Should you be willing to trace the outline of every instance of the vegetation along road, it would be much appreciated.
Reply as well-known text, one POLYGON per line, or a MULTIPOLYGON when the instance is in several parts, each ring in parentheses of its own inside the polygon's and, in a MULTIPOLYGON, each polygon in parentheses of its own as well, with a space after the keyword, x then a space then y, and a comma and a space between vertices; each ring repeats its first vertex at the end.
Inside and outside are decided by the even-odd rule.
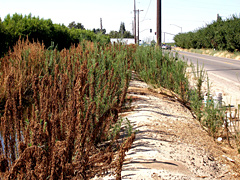
POLYGON ((197 64, 197 62, 201 68, 202 66, 207 73, 207 76, 205 76, 203 86, 203 92, 207 92, 208 87, 207 82, 207 77, 209 78, 209 82, 211 91, 213 95, 217 92, 222 92, 223 98, 223 104, 227 105, 229 104, 234 105, 236 108, 238 103, 239 105, 240 99, 240 73, 239 75, 240 69, 240 61, 238 60, 226 58, 212 56, 208 55, 204 55, 195 53, 191 53, 183 51, 178 51, 180 58, 184 59, 189 61, 189 63, 192 62, 195 66, 196 68, 197 64))

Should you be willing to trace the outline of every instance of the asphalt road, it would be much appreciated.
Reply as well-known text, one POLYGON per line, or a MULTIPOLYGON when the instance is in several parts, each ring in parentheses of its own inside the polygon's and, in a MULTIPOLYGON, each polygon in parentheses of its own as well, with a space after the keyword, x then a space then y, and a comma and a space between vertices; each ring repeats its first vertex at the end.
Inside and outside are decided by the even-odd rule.
POLYGON ((178 53, 181 58, 190 62, 191 62, 196 65, 197 63, 202 66, 203 65, 205 70, 218 76, 223 78, 240 84, 240 61, 226 58, 214 57, 215 56, 204 55, 193 53, 179 51, 178 53))

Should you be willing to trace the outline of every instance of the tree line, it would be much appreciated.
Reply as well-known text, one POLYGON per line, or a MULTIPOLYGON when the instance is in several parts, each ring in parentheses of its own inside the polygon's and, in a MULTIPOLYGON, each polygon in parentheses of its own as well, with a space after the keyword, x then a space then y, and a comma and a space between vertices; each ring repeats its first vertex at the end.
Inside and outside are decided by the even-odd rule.
POLYGON ((192 32, 182 33, 179 34, 174 37, 174 40, 177 46, 188 49, 191 48, 198 49, 203 48, 207 48, 219 50, 225 50, 233 52, 234 51, 239 51, 240 49, 240 18, 235 15, 234 15, 224 20, 220 17, 215 21, 213 23, 209 24, 205 27, 199 29, 192 32))
MULTIPOLYGON (((111 34, 107 35, 105 29, 99 30, 101 29, 86 30, 81 23, 75 23, 75 21, 71 22, 68 27, 62 24, 54 24, 50 18, 46 20, 42 18, 32 16, 31 14, 27 15, 23 15, 15 13, 12 16, 9 14, 5 17, 3 21, 0 18, 0 56, 3 56, 9 49, 9 48, 13 47, 19 38, 24 39, 28 38, 31 42, 36 41, 43 42, 46 47, 51 46, 53 41, 57 49, 61 50, 65 48, 69 48, 73 44, 77 44, 83 40, 88 40, 94 42, 105 43, 109 43, 111 37, 115 38, 116 36, 111 34)), ((124 33, 128 38, 132 34, 127 34, 125 29, 125 25, 121 23, 120 28, 121 30, 121 26, 124 26, 124 33)), ((117 36, 120 37, 120 31, 117 36)))
POLYGON ((112 38, 134 38, 134 37, 131 33, 131 32, 126 30, 125 25, 122 21, 120 25, 119 31, 110 31, 109 36, 112 38))

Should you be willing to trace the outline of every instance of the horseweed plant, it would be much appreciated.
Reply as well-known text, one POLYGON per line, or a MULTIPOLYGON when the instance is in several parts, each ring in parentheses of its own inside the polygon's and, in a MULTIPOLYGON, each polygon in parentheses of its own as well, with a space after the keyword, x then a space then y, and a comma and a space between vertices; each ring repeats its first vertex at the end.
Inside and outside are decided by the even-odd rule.
POLYGON ((134 132, 121 143, 119 143, 116 135, 112 136, 110 143, 106 143, 110 134, 118 121, 118 114, 124 104, 127 90, 131 76, 129 69, 130 69, 132 61, 131 57, 135 50, 133 48, 117 44, 100 45, 95 43, 85 41, 68 49, 64 49, 60 52, 53 48, 45 49, 44 45, 39 43, 31 43, 28 41, 18 41, 12 52, 1 59, 1 65, 0 69, 2 74, 0 81, 1 85, 0 91, 1 101, 0 103, 3 114, 1 117, 1 130, 4 146, 0 143, 0 153, 1 177, 12 179, 25 179, 28 177, 35 177, 45 179, 70 179, 74 178, 81 179, 88 179, 97 175, 103 175, 111 168, 115 168, 118 180, 120 176, 120 172, 125 153, 130 148, 135 136, 134 132))

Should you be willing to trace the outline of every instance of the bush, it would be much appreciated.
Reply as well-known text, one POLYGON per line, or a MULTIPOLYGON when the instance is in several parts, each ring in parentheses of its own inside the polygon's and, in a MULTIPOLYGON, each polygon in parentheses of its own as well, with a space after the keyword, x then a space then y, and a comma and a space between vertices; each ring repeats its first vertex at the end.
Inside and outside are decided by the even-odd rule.
POLYGON ((1 49, 1 56, 8 51, 9 47, 12 48, 19 38, 22 39, 28 39, 32 42, 36 41, 43 42, 46 47, 52 46, 52 41, 57 47, 59 51, 65 48, 69 49, 72 44, 76 44, 76 45, 80 42, 84 40, 88 40, 94 42, 98 42, 102 44, 109 43, 111 39, 106 35, 100 34, 102 33, 96 34, 89 30, 74 29, 74 28, 69 29, 64 25, 57 24, 53 24, 50 19, 45 20, 38 17, 34 17, 30 14, 27 16, 25 16, 14 13, 12 17, 9 13, 6 17, 2 23, 1 21, 0 29, 1 45, 0 43, 1 49))
POLYGON ((1 38, 0 45, 1 52, 0 53, 0 57, 4 55, 5 52, 7 52, 9 44, 8 39, 9 41, 9 34, 7 32, 5 27, 1 21, 0 22, 0 40, 1 38))
POLYGON ((220 19, 204 27, 192 32, 184 33, 179 34, 174 37, 174 40, 177 46, 188 49, 191 48, 197 49, 204 48, 214 48, 217 50, 227 50, 232 52, 240 49, 240 20, 237 16, 233 15, 233 16, 224 21, 220 19))

